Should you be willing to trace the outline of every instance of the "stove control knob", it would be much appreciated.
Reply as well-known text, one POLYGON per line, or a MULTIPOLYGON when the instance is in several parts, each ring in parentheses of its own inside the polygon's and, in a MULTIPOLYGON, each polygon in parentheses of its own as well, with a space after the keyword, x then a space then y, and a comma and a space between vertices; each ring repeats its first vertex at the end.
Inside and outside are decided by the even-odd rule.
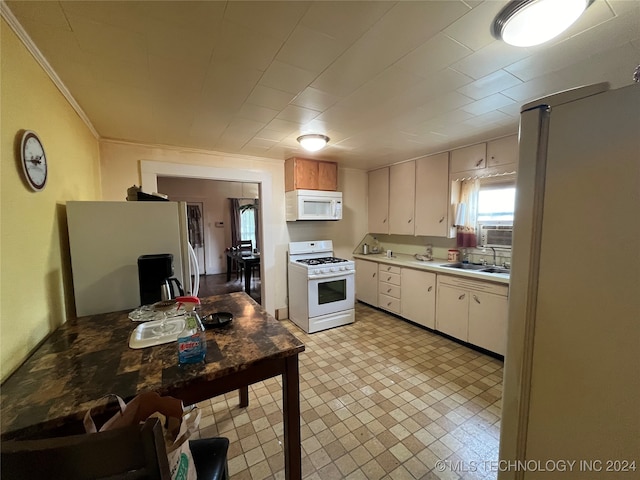
POLYGON ((346 267, 345 266, 341 266, 340 269, 342 271, 346 270, 346 267))
POLYGON ((337 267, 331 267, 330 270, 331 272, 335 272, 337 271, 337 267))

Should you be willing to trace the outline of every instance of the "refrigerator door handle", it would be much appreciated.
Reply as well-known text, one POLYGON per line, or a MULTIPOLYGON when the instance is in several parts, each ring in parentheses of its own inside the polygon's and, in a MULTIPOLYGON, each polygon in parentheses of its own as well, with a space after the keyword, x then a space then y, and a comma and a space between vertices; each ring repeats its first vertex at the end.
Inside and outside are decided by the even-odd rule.
POLYGON ((192 287, 192 295, 197 297, 199 289, 199 270, 197 258, 194 250, 191 244, 188 241, 187 243, 189 254, 189 260, 191 267, 191 271, 194 276, 194 281, 192 287))

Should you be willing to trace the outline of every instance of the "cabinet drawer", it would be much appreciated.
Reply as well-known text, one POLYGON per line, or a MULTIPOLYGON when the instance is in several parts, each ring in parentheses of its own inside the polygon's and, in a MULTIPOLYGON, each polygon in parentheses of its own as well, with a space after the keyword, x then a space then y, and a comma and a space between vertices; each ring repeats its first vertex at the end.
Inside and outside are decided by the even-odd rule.
POLYGON ((379 264, 379 271, 381 274, 384 273, 389 273, 400 274, 401 272, 401 268, 396 266, 381 264, 379 264))
POLYGON ((379 287, 379 293, 390 296, 396 298, 401 298, 400 292, 401 292, 400 286, 391 284, 390 283, 380 282, 379 287))
POLYGON ((396 285, 401 285, 401 276, 399 272, 397 273, 392 273, 380 272, 379 275, 379 281, 382 282, 391 284, 396 285))
POLYGON ((391 297, 383 294, 379 294, 379 299, 378 306, 383 309, 396 313, 400 314, 400 299, 391 297))
POLYGON ((438 275, 437 280, 438 286, 442 284, 470 291, 484 292, 504 296, 508 296, 508 292, 509 288, 508 285, 500 284, 478 280, 470 279, 463 277, 444 275, 438 275))

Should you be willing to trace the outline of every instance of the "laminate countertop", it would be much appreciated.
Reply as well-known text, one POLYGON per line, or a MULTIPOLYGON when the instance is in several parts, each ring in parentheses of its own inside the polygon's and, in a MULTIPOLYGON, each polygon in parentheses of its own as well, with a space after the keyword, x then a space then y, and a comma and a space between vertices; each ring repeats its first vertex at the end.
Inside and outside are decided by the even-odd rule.
MULTIPOLYGON (((503 284, 509 285, 509 274, 497 273, 489 273, 476 270, 467 270, 444 267, 445 264, 456 263, 441 259, 435 259, 431 261, 421 261, 416 259, 414 255, 398 253, 394 253, 392 258, 388 258, 384 252, 380 254, 353 254, 353 258, 402 267, 415 269, 429 271, 439 274, 443 274, 503 284)), ((489 268, 489 265, 484 268, 489 268)))
POLYGON ((244 292, 202 298, 201 315, 216 312, 231 312, 235 319, 225 327, 207 330, 207 351, 205 363, 183 367, 178 366, 177 342, 141 349, 131 349, 128 345, 130 334, 138 324, 128 318, 128 311, 94 315, 70 320, 55 330, 25 362, 3 384, 1 390, 1 431, 4 438, 28 435, 39 431, 59 428, 69 423, 80 421, 88 409, 96 405, 96 401, 107 394, 116 394, 127 400, 146 389, 188 400, 193 398, 191 392, 199 385, 221 384, 219 379, 242 375, 242 371, 298 354, 304 350, 304 345, 244 292))

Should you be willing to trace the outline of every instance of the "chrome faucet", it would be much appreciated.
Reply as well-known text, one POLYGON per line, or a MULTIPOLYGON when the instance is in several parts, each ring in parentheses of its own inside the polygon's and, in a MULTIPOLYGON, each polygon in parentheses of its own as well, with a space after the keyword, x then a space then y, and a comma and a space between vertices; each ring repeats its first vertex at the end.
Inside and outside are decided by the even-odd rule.
POLYGON ((494 247, 488 247, 492 249, 493 253, 493 266, 495 266, 497 265, 496 260, 496 252, 494 247))

